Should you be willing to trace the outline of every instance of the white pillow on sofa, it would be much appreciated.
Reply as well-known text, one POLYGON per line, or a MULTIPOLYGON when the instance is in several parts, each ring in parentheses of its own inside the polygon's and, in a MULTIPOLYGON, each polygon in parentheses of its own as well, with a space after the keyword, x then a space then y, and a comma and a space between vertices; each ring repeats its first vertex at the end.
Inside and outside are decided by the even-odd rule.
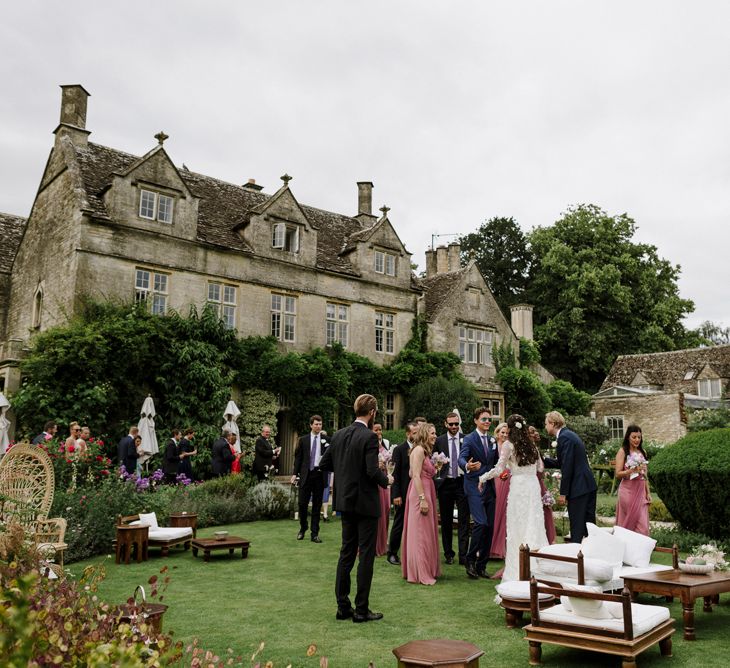
MULTIPOLYGON (((568 595, 569 604, 574 615, 595 619, 610 619, 613 617, 605 605, 605 601, 575 597, 568 595)), ((580 591, 594 593, 603 593, 601 589, 597 587, 567 583, 561 583, 564 589, 570 591, 580 591)))
POLYGON ((625 543, 616 536, 600 530, 591 534, 584 538, 581 545, 583 554, 585 558, 601 559, 606 561, 614 567, 622 567, 626 550, 625 543))
MULTIPOLYGON (((536 559, 535 566, 535 574, 553 576, 557 578, 566 578, 577 579, 577 564, 573 563, 532 557, 536 559)), ((614 567, 603 559, 584 558, 584 574, 586 579, 602 582, 609 581, 613 578, 614 567)), ((577 543, 564 543, 562 544, 554 544, 539 549, 540 554, 545 554, 575 558, 582 549, 582 545, 577 543)))
POLYGON ((615 526, 613 535, 625 544, 625 552, 623 561, 627 566, 642 567, 648 567, 650 563, 651 555, 656 545, 657 541, 641 534, 626 529, 622 527, 615 526))
POLYGON ((140 522, 143 524, 147 524, 150 528, 157 529, 158 527, 158 523, 155 512, 150 513, 140 513, 139 516, 140 522))
POLYGON ((604 527, 600 527, 592 523, 588 522, 586 523, 588 534, 589 536, 597 533, 600 534, 613 534, 613 526, 604 527))

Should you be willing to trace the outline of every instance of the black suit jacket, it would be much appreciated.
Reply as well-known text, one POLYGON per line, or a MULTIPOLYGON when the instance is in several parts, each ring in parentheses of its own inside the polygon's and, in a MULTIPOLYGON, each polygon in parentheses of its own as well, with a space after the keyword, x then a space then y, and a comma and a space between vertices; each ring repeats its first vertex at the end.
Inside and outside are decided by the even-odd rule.
POLYGON ((379 517, 381 513, 378 485, 387 489, 388 478, 379 468, 377 435, 362 422, 356 421, 349 426, 336 432, 332 438, 330 447, 326 450, 320 462, 320 469, 327 471, 334 471, 335 489, 334 509, 339 512, 353 512, 363 516, 379 517))
POLYGON ((585 446, 580 438, 575 432, 564 427, 560 430, 557 442, 556 459, 545 457, 544 462, 547 468, 561 468, 561 476, 560 494, 568 499, 575 498, 594 491, 598 488, 595 479, 589 464, 585 446))
POLYGON ((124 466, 128 474, 134 473, 136 469, 136 463, 139 456, 134 444, 134 438, 130 435, 128 435, 121 439, 118 446, 119 464, 124 466))
POLYGON ((164 456, 163 469, 166 474, 177 474, 180 462, 179 451, 179 447, 174 439, 169 439, 166 447, 164 456))
POLYGON ((265 466, 271 466, 273 462, 273 447, 268 440, 261 436, 259 436, 255 443, 255 454, 253 466, 254 473, 265 473, 265 466))
MULTIPOLYGON (((299 480, 301 487, 305 484, 309 475, 310 471, 311 439, 311 432, 299 438, 294 456, 294 467, 293 474, 299 476, 299 480)), ((322 457, 329 446, 328 440, 320 435, 319 443, 322 457)))
POLYGON ((225 475, 230 473, 232 464, 234 460, 234 456, 231 450, 230 445, 225 438, 220 437, 214 441, 212 448, 212 470, 214 475, 225 475))
POLYGON ((400 497, 405 505, 406 496, 410 479, 410 458, 409 460, 410 449, 408 441, 398 445, 393 449, 391 457, 394 464, 394 469, 393 474, 394 482, 391 488, 391 501, 400 497))
MULTIPOLYGON (((434 479, 435 486, 438 489, 444 480, 448 478, 448 474, 451 469, 452 460, 450 449, 450 445, 449 441, 450 435, 448 432, 437 437, 434 446, 434 452, 438 452, 443 454, 449 458, 449 463, 443 466, 434 479)), ((458 465, 458 457, 464 436, 460 431, 456 436, 457 440, 457 467, 458 465)))

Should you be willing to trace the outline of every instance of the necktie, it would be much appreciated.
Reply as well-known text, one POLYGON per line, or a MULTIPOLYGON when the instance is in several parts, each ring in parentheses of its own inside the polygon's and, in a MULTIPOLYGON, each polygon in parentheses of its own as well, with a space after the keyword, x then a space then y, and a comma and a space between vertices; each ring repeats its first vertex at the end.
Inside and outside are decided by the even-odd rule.
POLYGON ((484 451, 485 457, 489 458, 488 444, 486 435, 481 435, 482 442, 484 451))
POLYGON ((310 457, 309 470, 313 470, 315 466, 315 462, 317 447, 318 436, 315 435, 312 441, 311 449, 310 453, 310 457))
POLYGON ((458 457, 456 445, 456 438, 452 436, 451 441, 451 474, 453 478, 458 478, 458 457))

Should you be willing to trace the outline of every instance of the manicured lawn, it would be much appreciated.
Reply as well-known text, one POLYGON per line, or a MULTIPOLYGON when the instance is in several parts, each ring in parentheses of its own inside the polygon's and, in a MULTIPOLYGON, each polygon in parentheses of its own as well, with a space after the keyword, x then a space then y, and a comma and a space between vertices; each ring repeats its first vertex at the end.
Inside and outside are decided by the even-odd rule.
MULTIPOLYGON (((229 558, 227 552, 215 554, 209 564, 176 547, 165 560, 154 550, 148 563, 115 566, 113 558, 102 557, 69 566, 76 575, 91 563, 106 562, 107 576, 100 589, 100 597, 112 603, 122 602, 167 564, 172 579, 163 601, 171 606, 164 619, 164 628, 187 644, 196 636, 202 646, 225 654, 227 647, 249 659, 262 640, 267 644, 258 659, 271 660, 277 668, 287 666, 319 667, 319 657, 326 654, 332 667, 396 666, 391 650, 409 640, 423 638, 447 638, 468 640, 485 651, 480 666, 528 666, 528 648, 521 631, 506 629, 503 612, 494 602, 496 580, 467 580, 463 567, 443 565, 444 575, 433 588, 408 584, 401 577, 400 569, 377 558, 370 607, 385 614, 382 621, 360 624, 335 620, 334 576, 339 547, 340 523, 335 520, 322 525, 323 544, 294 540, 299 524, 291 520, 219 527, 252 540, 248 559, 229 558), (317 655, 308 658, 305 651, 311 642, 317 645, 317 655)), ((669 606, 677 623, 671 659, 662 659, 656 646, 639 657, 640 667, 726 666, 730 615, 730 598, 725 594, 712 614, 703 614, 701 602, 696 604, 696 643, 682 640, 680 603, 669 606)), ((621 661, 604 656, 545 645, 542 658, 546 666, 619 666, 621 661)), ((642 596, 641 602, 663 604, 663 600, 642 596)), ((499 562, 488 565, 491 573, 501 566, 499 562)), ((213 528, 198 532, 203 536, 212 535, 213 528)))

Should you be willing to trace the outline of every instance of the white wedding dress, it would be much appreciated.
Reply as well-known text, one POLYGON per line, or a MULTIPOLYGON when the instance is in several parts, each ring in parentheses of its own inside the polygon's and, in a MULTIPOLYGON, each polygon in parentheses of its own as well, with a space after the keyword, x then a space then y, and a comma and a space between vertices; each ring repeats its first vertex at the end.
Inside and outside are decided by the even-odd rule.
POLYGON ((541 492, 536 472, 545 470, 542 459, 538 458, 537 463, 524 466, 520 466, 516 460, 513 443, 507 441, 503 444, 500 458, 495 467, 479 478, 482 483, 501 474, 504 470, 509 469, 511 473, 510 485, 507 502, 506 519, 506 534, 507 544, 502 582, 519 580, 519 549, 522 544, 527 544, 532 550, 548 545, 544 522, 544 515, 541 492))

